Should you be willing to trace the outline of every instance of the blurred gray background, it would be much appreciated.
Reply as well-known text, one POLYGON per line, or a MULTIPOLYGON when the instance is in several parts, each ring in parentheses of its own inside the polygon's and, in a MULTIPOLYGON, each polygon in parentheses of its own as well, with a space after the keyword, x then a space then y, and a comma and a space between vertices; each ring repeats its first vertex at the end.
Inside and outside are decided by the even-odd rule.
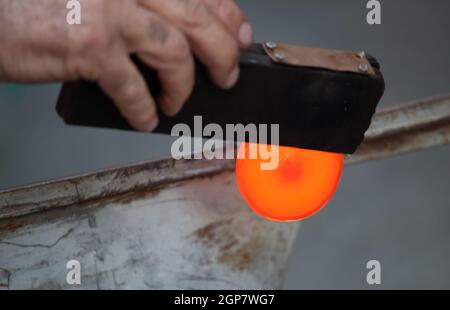
MULTIPOLYGON (((345 170, 341 186, 329 206, 316 216, 306 221, 299 236, 287 272, 286 289, 374 289, 366 284, 366 263, 374 258, 382 264, 382 285, 375 288, 392 289, 450 289, 450 145, 396 158, 350 167, 345 170)), ((383 106, 439 94, 450 93, 450 18, 450 0, 410 0, 382 1, 382 25, 368 26, 365 19, 367 0, 338 1, 334 0, 247 0, 239 2, 254 26, 257 40, 267 39, 297 44, 371 52, 382 63, 388 89, 382 101, 383 106)), ((0 189, 141 161, 169 156, 171 139, 162 136, 106 130, 66 127, 53 111, 60 85, 23 86, 0 83, 0 189)))

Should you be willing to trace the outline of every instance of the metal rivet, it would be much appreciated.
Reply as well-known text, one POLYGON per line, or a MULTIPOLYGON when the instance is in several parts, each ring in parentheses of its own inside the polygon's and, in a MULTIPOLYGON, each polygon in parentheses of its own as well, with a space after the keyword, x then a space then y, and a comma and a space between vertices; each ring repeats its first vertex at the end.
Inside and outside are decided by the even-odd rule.
POLYGON ((366 58, 366 55, 364 51, 362 51, 358 53, 357 56, 362 59, 362 58, 366 58))
POLYGON ((360 64, 358 68, 359 68, 360 71, 365 73, 369 71, 369 65, 367 64, 360 64))
POLYGON ((277 48, 277 44, 275 42, 271 41, 267 42, 266 43, 266 47, 270 49, 274 49, 277 48))
POLYGON ((285 60, 285 56, 284 53, 280 52, 276 52, 274 55, 276 59, 276 60, 280 61, 284 61, 285 60))

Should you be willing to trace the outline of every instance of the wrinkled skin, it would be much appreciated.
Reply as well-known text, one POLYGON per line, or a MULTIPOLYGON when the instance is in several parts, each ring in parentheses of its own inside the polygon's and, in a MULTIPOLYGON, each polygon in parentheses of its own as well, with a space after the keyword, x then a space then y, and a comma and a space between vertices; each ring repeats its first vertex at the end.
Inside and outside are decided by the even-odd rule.
POLYGON ((194 84, 194 56, 207 66, 211 79, 221 88, 231 88, 239 77, 238 57, 239 49, 249 46, 252 41, 252 30, 238 6, 231 0, 81 0, 81 25, 69 25, 66 20, 68 11, 66 0, 1 0, 0 5, 0 81, 35 83, 84 79, 97 82, 100 86, 114 101, 120 111, 133 127, 142 131, 152 131, 158 124, 155 101, 159 104, 162 111, 169 116, 175 115, 190 95, 194 84), (158 98, 153 98, 145 84, 144 80, 130 59, 130 54, 137 54, 142 61, 157 71, 162 87, 162 95, 158 98))

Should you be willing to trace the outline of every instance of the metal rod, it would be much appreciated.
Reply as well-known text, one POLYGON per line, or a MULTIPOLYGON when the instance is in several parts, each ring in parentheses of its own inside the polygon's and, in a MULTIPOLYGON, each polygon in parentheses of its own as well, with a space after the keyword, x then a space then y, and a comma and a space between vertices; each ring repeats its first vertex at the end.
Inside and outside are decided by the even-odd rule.
POLYGON ((429 148, 450 143, 450 95, 443 96, 420 100, 380 111, 374 116, 371 127, 366 134, 366 138, 355 154, 347 158, 346 164, 353 164, 395 156, 405 153, 429 148))

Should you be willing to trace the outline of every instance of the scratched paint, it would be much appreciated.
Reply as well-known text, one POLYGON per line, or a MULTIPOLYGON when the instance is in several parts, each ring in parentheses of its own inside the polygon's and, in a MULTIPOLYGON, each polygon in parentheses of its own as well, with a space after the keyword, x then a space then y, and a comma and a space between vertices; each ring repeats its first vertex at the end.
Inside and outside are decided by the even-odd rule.
POLYGON ((53 209, 7 220, 19 228, 12 230, 0 224, 0 284, 0 288, 61 289, 71 289, 65 279, 67 271, 64 266, 68 260, 75 259, 80 261, 82 269, 82 289, 269 289, 278 288, 282 285, 283 273, 299 224, 283 224, 267 222, 253 214, 247 207, 237 191, 233 173, 226 171, 215 175, 199 177, 166 185, 161 188, 148 188, 132 198, 126 193, 111 199, 97 200, 60 209, 53 209))

